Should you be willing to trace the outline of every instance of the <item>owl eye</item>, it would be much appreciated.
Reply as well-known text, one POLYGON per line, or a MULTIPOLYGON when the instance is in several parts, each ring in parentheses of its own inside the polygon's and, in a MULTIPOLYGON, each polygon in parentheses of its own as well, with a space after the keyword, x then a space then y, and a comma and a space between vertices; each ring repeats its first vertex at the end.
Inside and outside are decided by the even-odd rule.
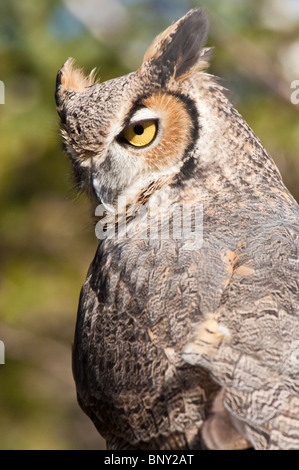
POLYGON ((137 147, 143 147, 151 143, 154 139, 156 135, 157 131, 157 123, 152 120, 144 120, 131 125, 126 128, 123 132, 122 137, 130 144, 137 147))

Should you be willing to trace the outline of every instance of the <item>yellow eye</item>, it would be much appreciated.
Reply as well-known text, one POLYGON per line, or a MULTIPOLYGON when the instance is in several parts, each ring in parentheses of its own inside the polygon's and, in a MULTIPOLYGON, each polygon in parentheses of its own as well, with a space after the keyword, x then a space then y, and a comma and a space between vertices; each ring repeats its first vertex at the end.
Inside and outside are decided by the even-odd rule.
POLYGON ((152 142, 156 135, 157 129, 157 124, 151 120, 146 121, 142 121, 134 124, 126 128, 123 133, 123 137, 127 140, 127 142, 134 146, 141 147, 145 146, 152 142))

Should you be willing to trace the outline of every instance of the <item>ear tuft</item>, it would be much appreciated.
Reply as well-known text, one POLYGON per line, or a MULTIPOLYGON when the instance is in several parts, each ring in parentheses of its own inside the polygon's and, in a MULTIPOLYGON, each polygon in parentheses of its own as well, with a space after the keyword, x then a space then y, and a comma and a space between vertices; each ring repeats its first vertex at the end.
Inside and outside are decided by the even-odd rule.
POLYGON ((72 58, 68 58, 61 69, 59 71, 57 75, 56 84, 56 92, 55 96, 57 105, 60 98, 66 90, 80 91, 78 92, 86 91, 86 88, 96 83, 95 77, 96 69, 93 69, 89 75, 85 76, 83 70, 75 68, 74 64, 74 60, 72 58))
POLYGON ((197 71, 206 69, 208 63, 209 55, 207 49, 203 49, 206 43, 209 27, 208 17, 204 9, 201 8, 190 11, 183 17, 159 35, 158 35, 145 54, 143 64, 151 60, 151 66, 155 67, 161 70, 162 74, 177 80, 183 80, 195 67, 197 71))

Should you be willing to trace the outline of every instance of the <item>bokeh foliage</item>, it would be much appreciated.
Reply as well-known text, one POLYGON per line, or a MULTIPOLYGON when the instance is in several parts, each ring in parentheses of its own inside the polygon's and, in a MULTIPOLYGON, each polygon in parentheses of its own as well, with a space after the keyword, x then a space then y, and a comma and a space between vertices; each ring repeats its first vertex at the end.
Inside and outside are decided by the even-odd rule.
POLYGON ((0 254, 1 258, 0 291, 0 339, 4 341, 6 349, 6 365, 0 365, 0 449, 101 449, 103 445, 92 425, 78 408, 71 371, 71 347, 79 292, 97 244, 89 212, 88 202, 74 191, 68 161, 61 151, 54 97, 56 72, 69 56, 75 57, 78 64, 88 72, 97 65, 101 81, 130 72, 138 66, 147 47, 155 35, 194 6, 206 6, 210 13, 212 29, 208 44, 215 46, 215 55, 210 72, 223 78, 237 107, 255 131, 278 165, 291 192, 299 201, 299 130, 298 107, 290 102, 290 82, 299 76, 286 75, 282 65, 284 52, 299 36, 298 18, 283 28, 272 28, 263 19, 263 7, 271 15, 275 8, 275 0, 236 0, 214 1, 127 0, 110 2, 94 1, 98 9, 93 16, 100 15, 104 4, 108 10, 115 4, 121 8, 122 20, 115 28, 105 28, 97 34, 67 7, 72 1, 52 0, 2 1, 0 5, 0 79, 5 83, 5 104, 0 105, 0 254))

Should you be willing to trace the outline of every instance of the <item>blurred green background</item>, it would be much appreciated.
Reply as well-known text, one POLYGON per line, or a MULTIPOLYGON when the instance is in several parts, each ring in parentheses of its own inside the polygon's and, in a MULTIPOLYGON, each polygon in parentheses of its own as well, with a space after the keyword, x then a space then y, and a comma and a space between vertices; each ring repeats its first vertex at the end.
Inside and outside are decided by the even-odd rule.
POLYGON ((104 449, 104 443, 77 405, 71 369, 71 350, 79 292, 97 245, 88 202, 74 192, 69 163, 61 150, 54 98, 56 72, 70 55, 76 59, 76 63, 88 72, 96 66, 102 81, 135 70, 140 64, 144 53, 154 36, 193 7, 205 6, 210 13, 211 29, 208 45, 216 47, 210 72, 223 78, 224 85, 231 90, 230 96, 276 162, 290 191, 299 201, 299 106, 291 102, 291 83, 299 78, 299 0, 204 0, 200 1, 174 0, 64 0, 23 0, 0 0, 0 77, 5 87, 5 104, 0 104, 0 261, 0 338, 5 344, 5 365, 0 365, 0 449, 104 449))

